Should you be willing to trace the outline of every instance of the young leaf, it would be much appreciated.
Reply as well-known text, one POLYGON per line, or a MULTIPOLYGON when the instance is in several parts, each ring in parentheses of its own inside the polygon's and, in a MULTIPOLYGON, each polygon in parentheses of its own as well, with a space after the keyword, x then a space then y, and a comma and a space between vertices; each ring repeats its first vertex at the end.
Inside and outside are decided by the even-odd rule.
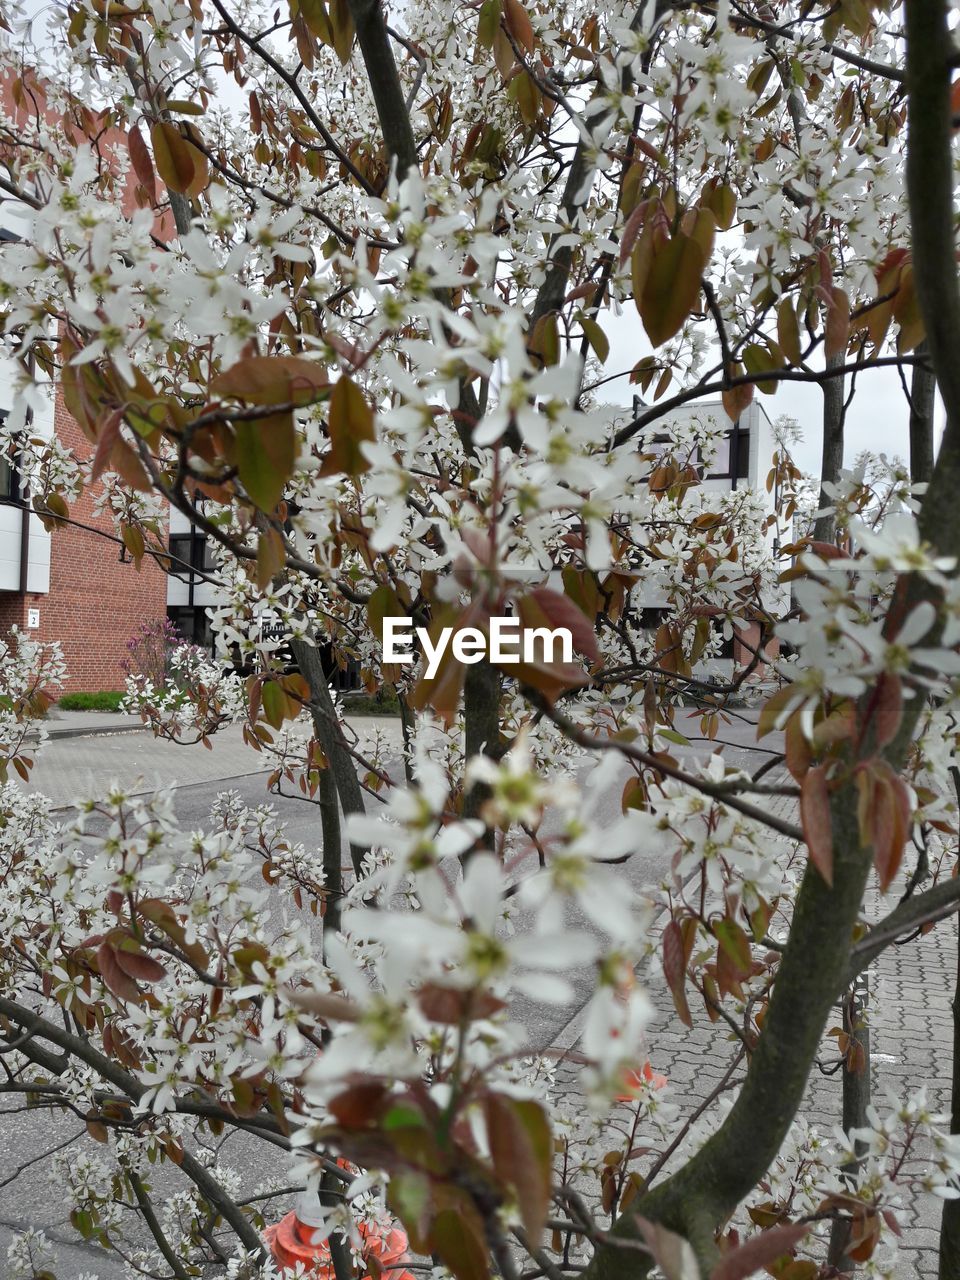
POLYGON ((329 15, 329 21, 333 37, 333 47, 340 61, 344 66, 349 60, 351 55, 355 33, 354 23, 348 0, 331 0, 329 15))
POLYGON ((288 404, 303 406, 314 403, 329 388, 329 379, 325 367, 315 361, 296 356, 254 356, 242 360, 214 378, 210 385, 210 395, 219 399, 236 399, 245 403, 269 406, 288 404))
POLYGON ((362 454, 361 443, 375 440, 373 411, 361 390, 352 379, 344 375, 335 384, 330 400, 328 423, 331 447, 319 474, 324 476, 342 473, 353 477, 369 471, 370 463, 362 454))
POLYGON ((276 529, 270 528, 261 534, 258 540, 257 557, 257 585, 262 588, 267 587, 282 569, 285 562, 285 551, 282 538, 276 529))
POLYGON ((670 920, 665 927, 663 935, 663 968, 667 982, 672 994, 677 1013, 681 1020, 688 1028, 692 1027, 692 1020, 685 992, 686 967, 683 936, 680 927, 675 920, 670 920))
POLYGON ((128 132, 128 148, 132 165, 136 176, 140 184, 146 191, 151 203, 155 203, 157 199, 156 184, 156 179, 152 160, 144 139, 138 127, 134 124, 128 132))
POLYGON ((826 883, 833 886, 833 844, 832 821, 825 765, 818 765, 807 770, 801 786, 800 808, 801 821, 811 860, 826 883))
POLYGON ((714 922, 712 928, 719 945, 724 951, 739 977, 748 975, 752 968, 752 959, 750 942, 744 930, 734 921, 727 917, 714 922))
POLYGON ((877 683, 874 716, 874 729, 878 748, 882 748, 890 743, 895 737, 901 721, 903 704, 902 691, 902 683, 898 675, 883 672, 877 683))
POLYGON ((534 33, 529 15, 520 0, 503 0, 503 15, 506 26, 510 34, 519 46, 531 54, 534 49, 534 33))
POLYGON ((743 1280, 768 1266, 778 1258, 794 1249, 809 1234, 810 1226, 800 1223, 783 1223, 753 1236, 743 1244, 724 1255, 712 1272, 711 1280, 743 1280))
MULTIPOLYGON (((721 397, 724 410, 732 422, 736 422, 753 401, 754 395, 754 388, 752 384, 746 383, 722 391, 721 397)), ((733 362, 730 367, 730 378, 737 378, 744 375, 744 368, 739 362, 733 362)))
POLYGON ((150 126, 156 169, 169 190, 186 195, 195 179, 197 171, 195 161, 196 150, 189 145, 175 125, 165 121, 159 121, 150 126))
POLYGON ((492 1161, 498 1177, 514 1189, 525 1229, 533 1241, 539 1245, 550 1201, 552 1141, 548 1122, 540 1106, 534 1102, 526 1102, 491 1093, 483 1100, 492 1161))
POLYGON ((580 324, 586 337, 601 364, 607 360, 610 348, 609 339, 597 321, 587 316, 580 316, 580 324))
POLYGON ((696 305, 700 289, 701 277, 706 260, 700 241, 680 232, 654 253, 644 286, 640 304, 640 315, 649 338, 654 347, 664 344, 679 331, 696 305))
POLYGON ((524 629, 542 628, 570 630, 573 648, 592 662, 599 659, 599 651, 596 633, 592 623, 569 597, 546 587, 537 587, 517 601, 517 611, 524 629))
POLYGON ((285 484, 293 470, 297 450, 296 430, 291 413, 281 413, 249 421, 239 421, 234 424, 233 455, 239 478, 249 498, 262 511, 272 513, 280 499, 285 484))

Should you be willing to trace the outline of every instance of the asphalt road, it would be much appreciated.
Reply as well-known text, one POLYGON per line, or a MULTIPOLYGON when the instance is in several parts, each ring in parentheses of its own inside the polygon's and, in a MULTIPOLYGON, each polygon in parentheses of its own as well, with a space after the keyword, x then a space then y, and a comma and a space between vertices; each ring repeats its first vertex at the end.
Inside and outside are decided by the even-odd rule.
MULTIPOLYGON (((316 809, 305 801, 267 796, 261 762, 227 734, 211 754, 201 747, 177 748, 139 733, 59 740, 49 745, 36 770, 30 786, 49 794, 59 806, 113 777, 128 785, 139 775, 144 776, 143 790, 165 781, 176 783, 175 802, 180 823, 191 828, 205 825, 217 793, 233 788, 251 805, 267 800, 277 807, 291 838, 314 846, 319 839, 316 809)), ((101 1280, 124 1280, 131 1273, 115 1255, 107 1255, 97 1246, 84 1245, 70 1225, 61 1190, 51 1178, 52 1152, 83 1134, 80 1120, 55 1114, 20 1113, 14 1100, 0 1098, 0 1277, 6 1277, 6 1249, 13 1232, 32 1226, 43 1229, 59 1250, 58 1280, 98 1275, 101 1280)), ((577 997, 571 1006, 558 1008, 517 1000, 514 1011, 530 1032, 531 1045, 542 1047, 575 1035, 577 1015, 588 993, 590 974, 570 974, 577 997)), ((284 1176, 286 1158, 281 1151, 231 1137, 217 1159, 241 1173, 245 1194, 255 1194, 264 1180, 284 1176)), ((724 753, 731 764, 758 763, 752 723, 738 720, 723 729, 724 753)), ((623 877, 639 889, 658 882, 667 870, 665 853, 655 851, 636 856, 622 867, 623 877)), ((623 781, 622 775, 598 798, 598 815, 611 819, 618 813, 623 781)), ((685 759, 710 753, 707 744, 695 742, 691 748, 676 747, 677 754, 685 759)), ((170 1167, 157 1174, 157 1184, 176 1186, 181 1175, 170 1167)), ((695 719, 676 726, 689 735, 697 732, 695 719)))

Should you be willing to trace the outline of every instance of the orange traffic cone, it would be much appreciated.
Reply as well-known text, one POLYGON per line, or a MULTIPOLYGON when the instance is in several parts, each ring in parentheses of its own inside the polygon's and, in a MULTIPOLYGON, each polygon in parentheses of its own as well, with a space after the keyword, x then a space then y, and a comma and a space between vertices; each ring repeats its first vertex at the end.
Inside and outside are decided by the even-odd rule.
MULTIPOLYGON (((295 1208, 277 1224, 266 1229, 264 1237, 276 1264, 281 1268, 294 1270, 299 1262, 308 1274, 326 1280, 335 1280, 328 1240, 314 1241, 318 1231, 325 1225, 317 1193, 304 1192, 295 1208)), ((376 1259, 378 1278, 381 1272, 388 1272, 387 1280, 414 1280, 413 1274, 402 1268, 407 1260, 408 1238, 399 1226, 380 1228, 362 1221, 358 1226, 361 1243, 360 1253, 363 1260, 376 1259)), ((370 1280, 369 1271, 360 1280, 370 1280)))

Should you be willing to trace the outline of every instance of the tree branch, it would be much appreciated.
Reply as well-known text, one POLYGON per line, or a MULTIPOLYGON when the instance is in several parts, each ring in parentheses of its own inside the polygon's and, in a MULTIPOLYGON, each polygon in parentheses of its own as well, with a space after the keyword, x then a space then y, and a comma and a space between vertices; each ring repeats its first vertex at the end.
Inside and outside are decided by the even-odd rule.
POLYGON ((902 938, 923 926, 944 919, 960 910, 960 878, 953 877, 920 894, 906 899, 853 946, 850 953, 850 964, 844 981, 847 986, 886 949, 902 938))

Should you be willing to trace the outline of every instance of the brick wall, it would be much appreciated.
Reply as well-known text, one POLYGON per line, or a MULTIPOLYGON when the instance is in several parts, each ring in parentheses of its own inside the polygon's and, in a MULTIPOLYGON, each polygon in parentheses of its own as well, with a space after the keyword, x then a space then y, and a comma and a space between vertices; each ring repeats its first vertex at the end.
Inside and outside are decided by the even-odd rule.
MULTIPOLYGON (((138 572, 133 562, 120 563, 118 545, 89 530, 69 526, 52 532, 50 593, 0 593, 0 632, 5 634, 14 623, 25 629, 28 607, 40 610, 40 628, 30 633, 42 641, 60 640, 69 673, 64 692, 91 692, 121 689, 125 678, 119 664, 126 655, 126 643, 141 622, 166 616, 166 576, 151 559, 145 557, 138 572)), ((54 418, 57 437, 81 459, 89 457, 93 449, 67 411, 58 392, 54 418)), ((85 494, 71 506, 70 517, 89 526, 114 533, 110 517, 94 515, 92 495, 85 494)))

